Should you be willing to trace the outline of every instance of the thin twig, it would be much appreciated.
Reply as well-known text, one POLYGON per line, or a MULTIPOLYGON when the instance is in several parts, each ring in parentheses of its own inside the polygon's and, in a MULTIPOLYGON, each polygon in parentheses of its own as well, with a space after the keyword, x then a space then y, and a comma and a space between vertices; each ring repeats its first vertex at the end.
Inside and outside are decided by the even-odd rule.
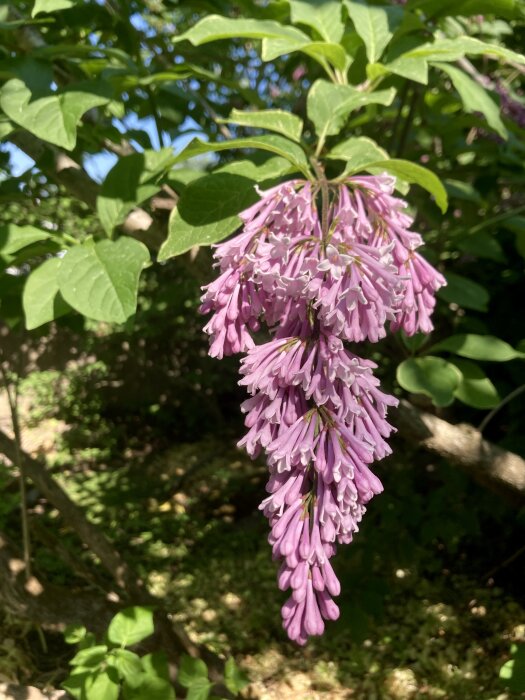
POLYGON ((25 474, 21 451, 21 435, 18 410, 18 386, 17 388, 18 377, 16 377, 14 390, 11 386, 8 375, 5 369, 3 362, 0 362, 0 370, 7 396, 9 405, 14 438, 15 456, 16 463, 14 466, 19 470, 19 481, 20 505, 24 563, 26 568, 24 570, 26 581, 29 581, 31 577, 31 545, 29 524, 29 520, 27 510, 27 499, 25 479, 25 474))
POLYGON ((514 209, 508 210, 489 219, 486 219, 479 224, 475 226, 470 229, 470 234, 476 233, 486 228, 510 218, 523 212, 525 212, 525 205, 520 205, 514 209))
POLYGON ((405 106, 409 90, 409 81, 405 79, 400 95, 400 102, 397 114, 393 125, 391 138, 390 145, 390 150, 393 150, 395 143, 398 130, 401 123, 403 110, 405 106))
POLYGON ((321 191, 322 202, 321 223, 322 232, 324 241, 326 242, 328 231, 329 198, 328 183, 322 165, 315 158, 311 158, 311 164, 318 178, 321 191))
POLYGON ((482 433, 488 424, 497 413, 507 404, 519 395, 525 391, 525 384, 524 384, 514 390, 510 393, 491 411, 484 418, 481 422, 478 427, 479 432, 482 433))
POLYGON ((396 152, 396 157, 401 157, 405 149, 406 144, 417 108, 420 94, 417 85, 413 90, 410 102, 409 112, 403 126, 396 152))
POLYGON ((490 579, 496 573, 503 568, 507 567, 509 565, 525 552, 525 545, 521 547, 504 561, 492 569, 487 573, 483 577, 483 579, 490 579))
POLYGON ((209 115, 217 124, 219 130, 224 137, 228 139, 232 139, 233 135, 229 128, 224 124, 220 123, 218 120, 220 119, 219 115, 209 101, 199 93, 190 89, 189 91, 196 100, 201 103, 205 110, 209 115))

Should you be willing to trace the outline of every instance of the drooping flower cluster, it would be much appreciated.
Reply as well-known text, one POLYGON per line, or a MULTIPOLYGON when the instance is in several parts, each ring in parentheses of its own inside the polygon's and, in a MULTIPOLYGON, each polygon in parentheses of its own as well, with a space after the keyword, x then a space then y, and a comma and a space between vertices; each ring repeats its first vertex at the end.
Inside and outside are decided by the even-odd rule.
POLYGON ((243 352, 240 382, 252 395, 242 405, 248 432, 240 443, 253 458, 264 450, 269 468, 268 495, 260 507, 270 522, 273 557, 281 563, 278 579, 280 589, 292 591, 282 610, 283 624, 290 638, 303 645, 310 635, 322 634, 325 620, 336 619, 340 613, 334 600, 341 588, 330 562, 339 543, 350 543, 371 498, 382 491, 382 484, 370 469, 371 463, 391 453, 387 440, 393 428, 386 420, 387 409, 397 401, 380 390, 373 363, 350 352, 343 342, 378 341, 390 330, 402 329, 409 335, 430 331, 435 291, 445 283, 443 278, 416 250, 423 243, 420 235, 409 230, 413 220, 405 213, 405 202, 393 196, 394 178, 384 175, 355 177, 341 184, 294 180, 260 193, 260 200, 240 215, 244 225, 241 233, 216 248, 215 257, 221 274, 205 288, 201 312, 214 312, 204 330, 211 336, 210 354, 215 357, 243 352), (252 336, 263 322, 271 329, 271 340, 256 346, 252 336))

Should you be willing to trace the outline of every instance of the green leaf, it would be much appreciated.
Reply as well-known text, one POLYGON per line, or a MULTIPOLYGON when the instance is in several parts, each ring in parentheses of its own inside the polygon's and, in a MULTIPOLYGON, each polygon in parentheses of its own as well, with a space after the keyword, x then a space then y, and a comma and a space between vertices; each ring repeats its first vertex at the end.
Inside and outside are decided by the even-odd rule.
POLYGON ((443 63, 435 63, 434 65, 447 74, 450 78, 461 98, 465 112, 470 113, 480 112, 486 118, 488 125, 504 139, 508 139, 508 132, 500 116, 500 107, 482 86, 477 83, 463 71, 456 67, 443 63))
POLYGON ((78 624, 71 624, 66 627, 64 631, 64 639, 66 643, 71 644, 76 644, 85 638, 87 632, 86 628, 82 625, 78 624))
POLYGON ((435 352, 442 351, 447 351, 471 359, 504 362, 519 358, 521 359, 525 358, 525 353, 520 352, 504 341, 489 335, 463 334, 456 334, 432 346, 431 351, 435 352))
POLYGON ((199 680, 208 680, 208 670, 205 662, 201 659, 195 658, 188 655, 183 655, 181 658, 177 679, 180 684, 185 688, 189 688, 199 680))
POLYGON ((294 141, 299 142, 303 127, 303 121, 296 115, 280 110, 241 111, 234 108, 227 119, 218 119, 217 121, 224 123, 231 123, 249 127, 260 128, 272 131, 277 132, 294 141))
POLYGON ((327 159, 345 160, 346 166, 343 175, 349 175, 361 171, 366 170, 367 166, 371 165, 379 160, 388 159, 388 154, 371 139, 367 137, 353 137, 341 142, 326 155, 327 159))
POLYGON ((31 13, 31 17, 35 17, 41 13, 50 13, 74 7, 76 0, 36 0, 31 13))
POLYGON ((237 214, 258 199, 254 181, 239 175, 228 173, 213 173, 189 185, 183 192, 176 207, 169 218, 168 237, 161 247, 158 258, 160 262, 187 251, 195 245, 209 245, 223 239, 238 228, 242 223, 237 214))
POLYGON ((459 199, 472 202, 481 206, 483 201, 479 193, 472 184, 463 181, 447 178, 444 182, 445 187, 450 198, 459 199))
POLYGON ((519 3, 515 0, 464 0, 458 3, 456 2, 453 3, 454 14, 464 15, 464 16, 484 14, 493 14, 500 18, 519 18, 519 3))
POLYGON ((108 629, 108 638, 111 643, 123 646, 130 646, 136 644, 154 633, 153 612, 151 608, 137 606, 124 609, 112 619, 108 629))
POLYGON ((455 397, 467 405, 479 409, 487 409, 492 408, 499 404, 500 398, 496 388, 480 367, 474 363, 467 360, 454 360, 450 361, 457 367, 461 374, 461 378, 458 386, 454 393, 455 397))
POLYGON ((212 685, 208 680, 203 678, 199 678, 188 688, 188 692, 185 700, 208 700, 210 692, 212 685))
POLYGON ((112 655, 108 661, 117 671, 122 680, 126 679, 131 685, 139 683, 142 677, 143 669, 140 656, 127 649, 115 649, 112 653, 112 655))
POLYGON ((460 375, 457 369, 453 365, 442 358, 431 356, 406 359, 398 366, 396 376, 398 382, 402 388, 413 393, 420 393, 430 397, 435 406, 448 406, 454 401, 454 393, 458 387, 460 379, 460 375))
POLYGON ((428 63, 426 59, 419 57, 409 57, 402 55, 381 66, 382 71, 386 73, 391 73, 425 85, 428 84, 428 63))
POLYGON ((106 658, 108 651, 108 647, 105 645, 96 645, 79 650, 70 662, 70 665, 85 668, 94 668, 99 666, 106 658))
POLYGON ((422 166, 409 161, 396 159, 390 159, 370 164, 366 169, 373 172, 386 171, 398 178, 407 182, 417 184, 434 196, 436 203, 443 213, 447 210, 448 204, 448 198, 446 190, 441 181, 433 172, 422 166))
POLYGON ((26 281, 23 292, 22 301, 25 317, 26 330, 32 330, 69 312, 71 308, 64 300, 59 290, 58 276, 61 260, 57 258, 52 258, 45 261, 31 272, 26 281))
POLYGON ((374 63, 378 61, 392 38, 395 31, 402 21, 404 12, 401 7, 381 6, 369 6, 363 2, 345 0, 346 8, 358 34, 364 42, 369 63, 374 63))
POLYGON ((127 237, 122 237, 115 241, 106 240, 90 245, 86 244, 69 250, 62 260, 58 273, 59 289, 65 300, 75 309, 89 318, 110 323, 124 323, 136 310, 139 275, 150 258, 147 248, 140 242, 127 237))
POLYGON ((440 61, 453 62, 458 60, 466 55, 478 55, 502 59, 508 62, 521 64, 525 64, 525 56, 504 47, 490 44, 468 36, 461 36, 453 39, 446 38, 423 44, 402 55, 406 58, 424 58, 428 61, 440 61))
POLYGON ((123 692, 125 700, 175 700, 175 692, 170 680, 168 664, 165 656, 161 651, 156 653, 148 654, 141 658, 142 666, 142 674, 138 677, 129 677, 124 681, 123 692))
POLYGON ((71 696, 77 700, 82 700, 85 687, 88 680, 92 675, 89 671, 82 671, 76 674, 74 669, 72 673, 62 682, 61 687, 68 692, 71 696))
POLYGON ((488 310, 488 303, 490 299, 488 291, 482 286, 466 277, 448 271, 445 276, 447 280, 447 286, 440 289, 437 294, 441 298, 450 303, 454 303, 461 307, 483 312, 488 310))
POLYGON ((484 14, 494 14, 499 17, 515 18, 519 17, 519 6, 517 0, 418 0, 411 5, 412 9, 421 9, 428 18, 436 18, 444 16, 464 16, 484 14))
POLYGON ((249 679, 244 671, 237 666, 232 656, 226 660, 224 678, 226 687, 234 694, 238 693, 249 684, 249 679))
POLYGON ((485 232, 481 232, 463 236, 456 244, 458 249, 477 258, 483 258, 493 260, 501 263, 505 263, 507 259, 500 244, 494 236, 485 232))
POLYGON ((54 94, 34 99, 30 90, 22 80, 15 78, 8 81, 0 90, 0 106, 9 118, 17 124, 43 140, 68 150, 75 149, 77 134, 77 125, 83 115, 92 108, 109 103, 108 87, 107 83, 76 83, 73 88, 54 94))
POLYGON ((300 41, 309 41, 309 37, 300 31, 292 27, 282 25, 277 22, 269 20, 243 19, 237 19, 229 18, 218 15, 210 15, 205 17, 185 33, 174 38, 176 42, 187 40, 195 46, 199 46, 203 44, 222 39, 234 39, 245 38, 252 39, 277 38, 288 38, 300 41))
POLYGON ((5 119, 0 119, 0 142, 7 138, 14 130, 14 126, 9 120, 5 119))
POLYGON ((290 0, 291 19, 293 24, 303 24, 313 29, 321 36, 324 41, 336 43, 340 42, 344 33, 344 25, 341 15, 341 10, 342 6, 340 0, 290 0))
POLYGON ((270 38, 262 40, 261 59, 266 62, 272 61, 283 55, 299 51, 311 57, 325 67, 327 61, 340 70, 344 70, 347 66, 348 58, 344 49, 341 45, 332 43, 312 41, 308 39, 299 41, 291 38, 270 38))
POLYGON ((307 98, 307 114, 314 127, 319 138, 324 140, 326 136, 338 134, 350 113, 355 110, 370 104, 391 105, 395 96, 395 89, 391 89, 367 93, 350 86, 335 85, 323 80, 317 80, 310 89, 307 98))
POLYGON ((513 658, 504 664, 500 670, 499 677, 510 690, 517 693, 525 692, 525 644, 521 643, 513 652, 513 658))
POLYGON ((159 151, 147 150, 141 153, 135 153, 121 158, 108 173, 102 185, 97 201, 97 213, 106 232, 110 235, 115 227, 123 222, 127 215, 132 209, 148 199, 159 191, 160 187, 157 183, 164 172, 171 164, 174 157, 171 149, 167 148, 159 151))
MULTIPOLYGON (((179 192, 192 182, 206 175, 206 171, 182 167, 180 168, 173 168, 167 175, 167 179, 170 185, 172 185, 178 193, 179 192)), ((288 162, 287 165, 289 167, 288 162)))
POLYGON ((242 176, 253 180, 254 184, 281 177, 285 175, 290 174, 292 166, 286 159, 277 156, 269 158, 259 165, 253 161, 244 159, 236 160, 221 167, 214 171, 214 174, 221 173, 230 173, 242 176))
POLYGON ((99 671, 96 675, 89 677, 86 681, 84 692, 85 700, 118 700, 120 689, 118 678, 111 668, 99 671))
POLYGON ((246 149, 258 149, 270 152, 285 158, 309 178, 310 172, 307 158, 302 148, 297 144, 279 135, 269 134, 265 135, 242 138, 221 142, 204 142, 197 139, 193 141, 179 154, 174 159, 173 164, 184 161, 197 155, 225 150, 246 149))
POLYGON ((14 224, 7 224, 0 227, 0 254, 9 256, 14 254, 26 247, 38 242, 52 238, 50 234, 40 229, 29 225, 23 226, 18 226, 14 224))
POLYGON ((336 43, 312 42, 309 36, 294 27, 286 26, 270 20, 240 19, 232 19, 216 15, 211 15, 204 18, 188 31, 175 39, 175 41, 188 40, 195 46, 221 39, 240 38, 263 39, 262 56, 264 61, 269 61, 281 55, 295 51, 303 51, 316 60, 323 62, 326 58, 337 67, 343 69, 346 63, 346 55, 343 48, 336 43))

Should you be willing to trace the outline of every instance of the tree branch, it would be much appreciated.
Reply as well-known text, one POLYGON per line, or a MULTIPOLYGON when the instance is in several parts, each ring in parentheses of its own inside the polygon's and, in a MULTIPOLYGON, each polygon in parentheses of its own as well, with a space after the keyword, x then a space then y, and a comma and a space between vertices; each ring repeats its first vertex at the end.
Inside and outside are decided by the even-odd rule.
POLYGON ((525 460, 513 453, 499 447, 484 439, 479 431, 469 424, 452 424, 426 412, 421 411, 407 401, 401 401, 393 422, 398 426, 400 436, 411 443, 418 442, 424 448, 444 458, 468 472, 479 483, 512 499, 517 502, 523 502, 525 498, 525 460))

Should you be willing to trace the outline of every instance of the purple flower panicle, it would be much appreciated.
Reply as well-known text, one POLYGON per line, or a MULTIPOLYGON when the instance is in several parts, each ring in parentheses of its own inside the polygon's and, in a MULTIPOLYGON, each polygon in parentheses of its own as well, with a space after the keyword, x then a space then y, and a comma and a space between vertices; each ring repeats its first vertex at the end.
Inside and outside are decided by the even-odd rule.
POLYGON ((244 225, 240 234, 215 248, 219 277, 205 288, 200 311, 213 314, 205 329, 211 339, 210 355, 217 357, 242 352, 240 383, 251 395, 242 405, 247 433, 239 443, 253 457, 265 452, 269 469, 268 494, 260 507, 270 524, 269 540, 274 558, 280 562, 278 587, 291 592, 282 609, 283 625, 290 639, 304 645, 309 636, 323 634, 325 620, 336 620, 340 612, 334 600, 341 588, 330 561, 339 545, 351 542, 371 498, 383 489, 369 465, 391 453, 387 440, 394 428, 387 422, 387 410, 398 401, 381 390, 373 371, 377 365, 350 352, 344 342, 379 341, 390 330, 402 329, 409 335, 430 331, 436 292, 446 281, 416 250, 422 245, 421 235, 409 230, 412 223, 404 201, 393 195, 395 180, 386 175, 354 177, 341 184, 294 180, 260 193, 260 200, 240 215, 244 225), (263 322, 271 329, 271 340, 257 346, 252 338, 263 322), (321 186, 325 188, 321 216, 316 205, 321 186))

